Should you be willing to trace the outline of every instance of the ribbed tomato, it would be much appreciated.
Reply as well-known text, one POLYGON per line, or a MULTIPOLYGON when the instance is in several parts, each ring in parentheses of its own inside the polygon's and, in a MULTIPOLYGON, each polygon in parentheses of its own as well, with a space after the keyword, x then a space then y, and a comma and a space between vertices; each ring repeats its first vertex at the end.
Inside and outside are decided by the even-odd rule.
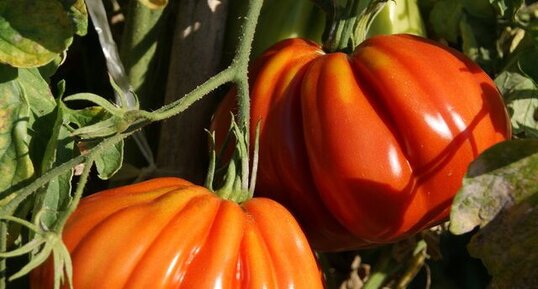
MULTIPOLYGON (((305 230, 316 250, 339 250, 364 247, 394 241, 445 220, 449 212, 450 205, 469 163, 488 147, 510 137, 511 131, 503 101, 493 82, 479 67, 460 53, 425 39, 408 35, 390 35, 370 38, 357 47, 351 55, 323 52, 317 44, 299 39, 289 39, 276 44, 255 62, 251 74, 251 137, 256 123, 261 120, 259 174, 256 194, 275 199, 293 212, 305 230)), ((213 123, 218 138, 222 140, 235 99, 232 91, 217 110, 213 123)))
MULTIPOLYGON (((74 289, 108 289, 209 288, 213 289, 230 288, 323 288, 322 277, 314 256, 298 224, 288 211, 277 203, 268 199, 254 198, 240 205, 220 198, 204 188, 176 178, 157 178, 149 181, 100 192, 81 200, 80 205, 70 217, 63 232, 63 239, 72 256, 74 273, 74 289)), ((50 261, 31 273, 32 288, 52 288, 53 273, 50 261)))

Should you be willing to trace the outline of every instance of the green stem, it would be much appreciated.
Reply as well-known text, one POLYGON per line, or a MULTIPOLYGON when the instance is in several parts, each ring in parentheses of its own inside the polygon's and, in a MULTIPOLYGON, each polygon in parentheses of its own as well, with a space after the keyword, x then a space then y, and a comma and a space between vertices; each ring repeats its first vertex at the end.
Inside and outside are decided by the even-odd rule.
POLYGON ((66 211, 60 216, 56 225, 56 230, 60 236, 64 226, 68 218, 71 214, 77 207, 82 197, 85 186, 88 180, 89 175, 92 167, 94 163, 94 159, 93 156, 89 156, 84 163, 84 168, 79 180, 77 184, 77 187, 73 198, 66 211))
MULTIPOLYGON (((182 98, 153 112, 139 111, 135 111, 151 122, 163 120, 180 113, 186 109, 192 104, 218 87, 228 82, 233 81, 238 83, 241 93, 239 93, 239 113, 240 124, 245 132, 248 132, 250 113, 250 100, 248 94, 248 83, 247 79, 248 67, 248 61, 250 53, 250 46, 253 40, 256 22, 258 16, 263 2, 262 0, 255 0, 250 3, 246 21, 243 36, 240 40, 241 44, 238 49, 232 65, 211 78, 182 98)), ((41 187, 57 176, 71 169, 75 166, 91 158, 104 151, 112 145, 114 145, 133 133, 133 131, 125 133, 119 134, 104 140, 98 145, 90 150, 85 154, 72 159, 44 174, 29 185, 15 193, 15 196, 7 205, 0 209, 0 215, 12 215, 21 202, 41 187)), ((245 171, 248 174, 248 154, 245 154, 241 167, 247 167, 245 171)), ((245 183, 241 187, 248 190, 248 175, 241 178, 245 183)))
POLYGON ((405 271, 400 279, 398 280, 396 288, 401 289, 407 288, 411 282, 424 266, 427 258, 427 244, 425 240, 421 240, 417 242, 417 243, 414 249, 413 255, 405 271))
POLYGON ((245 138, 247 153, 242 156, 241 163, 241 190, 247 191, 249 188, 249 140, 250 104, 248 74, 248 66, 250 58, 251 48, 255 33, 257 23, 263 3, 263 0, 254 0, 249 2, 245 19, 244 28, 242 35, 239 40, 240 44, 231 65, 237 67, 235 81, 237 85, 238 95, 238 109, 239 107, 238 121, 239 127, 247 137, 245 138))
MULTIPOLYGON (((214 76, 179 100, 165 106, 153 112, 138 111, 138 113, 151 122, 158 121, 169 118, 183 111, 195 102, 211 92, 223 84, 232 81, 242 84, 242 91, 247 93, 241 97, 240 108, 240 122, 244 128, 248 128, 249 113, 248 82, 243 80, 247 78, 248 64, 248 60, 250 53, 250 47, 254 35, 256 20, 259 15, 259 11, 262 5, 263 0, 254 0, 250 5, 244 32, 234 62, 231 66, 214 76)), ((14 198, 5 206, 0 211, 0 215, 11 215, 21 202, 38 189, 46 184, 55 177, 73 168, 74 166, 93 158, 104 151, 111 146, 116 144, 130 135, 134 133, 134 130, 107 138, 84 154, 70 160, 42 175, 31 184, 16 192, 14 198)))
POLYGON ((155 80, 154 63, 156 59, 157 45, 160 33, 161 24, 163 17, 163 9, 150 9, 144 5, 138 0, 130 0, 126 17, 125 29, 122 36, 120 56, 125 67, 129 82, 135 92, 138 96, 143 107, 149 107, 148 104, 151 100, 149 92, 145 87, 153 85, 153 82, 147 80, 155 80))
POLYGON ((88 159, 93 158, 107 150, 107 149, 121 141, 133 133, 135 132, 133 131, 116 135, 104 140, 93 148, 89 150, 84 154, 70 160, 57 167, 54 168, 44 174, 29 185, 14 193, 15 197, 11 200, 3 207, 0 210, 0 215, 12 215, 16 209, 26 198, 56 177, 72 169, 77 165, 84 162, 88 159))
POLYGON ((208 170, 204 186, 210 190, 210 191, 214 191, 213 186, 214 179, 216 171, 216 152, 215 135, 215 131, 211 132, 207 130, 205 131, 209 134, 210 144, 210 148, 209 163, 208 170))
POLYGON ((367 32, 373 20, 388 0, 370 0, 367 6, 361 5, 362 0, 342 0, 336 1, 318 0, 314 0, 325 12, 327 16, 325 31, 323 37, 323 49, 327 52, 343 51, 349 53, 359 44, 366 39, 367 32))
POLYGON ((383 284, 392 271, 390 267, 392 257, 392 253, 389 246, 389 248, 383 250, 377 264, 376 264, 374 273, 371 274, 368 279, 364 285, 362 289, 379 289, 383 284))
MULTIPOLYGON (((245 20, 243 33, 239 40, 240 45, 237 49, 236 54, 230 66, 211 78, 207 81, 182 98, 153 112, 140 111, 139 113, 145 118, 151 121, 157 121, 165 119, 177 114, 183 111, 193 103, 223 84, 232 81, 237 85, 238 95, 238 108, 239 106, 238 122, 240 129, 247 136, 249 132, 250 112, 250 103, 248 77, 248 66, 250 57, 251 47, 255 32, 257 21, 263 2, 262 0, 253 0, 249 4, 245 20)), ((245 191, 249 191, 249 177, 250 173, 249 164, 249 154, 247 153, 242 155, 240 162, 241 176, 241 190, 245 191)), ((247 151, 249 151, 248 137, 246 137, 246 143, 247 151)))
POLYGON ((230 162, 227 168, 227 173, 225 179, 225 183, 216 192, 217 195, 224 199, 230 199, 230 198, 232 194, 234 185, 236 178, 236 171, 235 164, 232 160, 232 162, 230 162))
POLYGON ((347 0, 345 6, 341 7, 336 2, 328 13, 326 30, 323 41, 323 49, 328 52, 343 51, 353 49, 353 47, 349 47, 349 42, 352 37, 355 25, 360 12, 360 0, 347 0))
MULTIPOLYGON (((238 124, 241 132, 248 136, 249 134, 250 107, 249 88, 248 81, 244 79, 241 79, 238 84, 238 94, 239 120, 238 124)), ((241 155, 240 161, 241 163, 241 190, 248 190, 249 172, 249 138, 245 136, 245 147, 247 153, 241 155)), ((235 137, 240 137, 240 134, 235 137)))
POLYGON ((366 39, 369 30, 375 18, 381 11, 385 5, 388 0, 371 0, 368 5, 360 14, 358 18, 355 26, 354 33, 351 39, 353 47, 355 47, 366 39))
POLYGON ((141 114, 144 118, 152 122, 160 121, 169 118, 182 112, 188 108, 191 105, 220 86, 235 79, 236 71, 235 66, 231 66, 217 74, 181 98, 152 112, 142 111, 138 111, 137 113, 141 114))
POLYGON ((258 165, 259 159, 259 142, 260 126, 260 122, 258 122, 256 126, 255 136, 255 140, 253 152, 252 167, 252 173, 250 181, 249 194, 249 198, 251 198, 254 194, 255 186, 256 182, 258 165))

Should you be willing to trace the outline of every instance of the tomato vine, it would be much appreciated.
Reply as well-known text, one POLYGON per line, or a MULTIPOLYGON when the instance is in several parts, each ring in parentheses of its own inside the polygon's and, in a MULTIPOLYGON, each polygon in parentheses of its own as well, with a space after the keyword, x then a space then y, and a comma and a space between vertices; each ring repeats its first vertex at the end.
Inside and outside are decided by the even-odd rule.
MULTIPOLYGON (((90 139, 104 127, 112 129, 112 133, 105 135, 101 141, 78 156, 50 170, 34 180, 28 185, 13 192, 2 200, 0 211, 0 242, 0 270, 6 270, 6 258, 12 256, 14 252, 5 252, 7 248, 7 221, 16 221, 25 224, 38 235, 44 230, 49 234, 53 234, 56 238, 50 238, 43 241, 53 240, 59 242, 63 226, 68 217, 76 208, 84 190, 91 169, 95 162, 96 157, 135 133, 140 129, 148 124, 166 119, 183 112, 194 103, 224 84, 231 82, 237 84, 239 95, 238 133, 249 132, 249 122, 248 67, 252 43, 256 26, 263 0, 254 0, 249 3, 238 47, 231 65, 206 81, 180 99, 151 112, 138 109, 134 109, 130 106, 119 109, 109 109, 109 113, 115 114, 116 119, 108 119, 92 125, 90 129, 86 127, 79 128, 79 132, 84 131, 90 139), (11 217, 24 200, 55 178, 82 164, 84 169, 79 179, 73 198, 70 202, 67 210, 61 214, 54 228, 42 228, 38 218, 34 227, 22 219, 11 217)), ((34 258, 19 274, 13 275, 16 278, 29 271, 28 268, 34 268, 44 261, 51 251, 63 248, 61 244, 53 247, 46 246, 42 247, 43 243, 39 243, 39 245, 31 248, 47 254, 41 254, 39 258, 34 258)), ((249 170, 249 154, 241 154, 240 166, 241 170, 241 189, 248 191, 250 186, 249 181, 255 180, 249 176, 256 173, 249 170)), ((68 255, 63 255, 65 267, 56 267, 55 283, 58 287, 60 279, 64 272, 71 272, 68 255)), ((90 96, 87 100, 103 104, 107 102, 96 96, 90 96)), ((2 277, 0 281, 0 288, 5 288, 5 281, 2 277)), ((243 138, 248 151, 248 138, 243 138)))

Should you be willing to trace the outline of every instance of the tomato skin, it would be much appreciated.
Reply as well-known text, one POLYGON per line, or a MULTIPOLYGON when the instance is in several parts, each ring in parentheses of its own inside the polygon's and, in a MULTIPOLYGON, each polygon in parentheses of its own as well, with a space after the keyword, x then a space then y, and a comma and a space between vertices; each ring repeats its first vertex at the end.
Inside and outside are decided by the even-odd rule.
MULTIPOLYGON (((334 53, 326 54, 316 44, 300 39, 284 40, 267 51, 253 66, 251 81, 251 136, 254 135, 254 123, 261 121, 259 174, 256 194, 276 200, 287 207, 298 219, 315 249, 331 251, 359 248, 396 241, 447 219, 452 199, 460 185, 469 163, 488 147, 510 137, 511 130, 503 101, 491 79, 476 65, 460 53, 419 37, 407 35, 388 35, 370 38, 357 47, 353 54, 334 53)), ((234 96, 232 91, 217 110, 213 125, 222 139, 234 96)))
MULTIPOLYGON (((254 198, 240 205, 220 198, 204 188, 176 178, 157 178, 149 181, 100 192, 83 199, 77 209, 69 219, 64 230, 63 239, 72 256, 74 273, 74 288, 80 289, 99 288, 105 289, 170 288, 323 288, 321 274, 311 249, 297 222, 286 209, 274 201, 263 198, 254 198)), ((32 289, 52 288, 53 271, 50 260, 31 273, 32 289)))

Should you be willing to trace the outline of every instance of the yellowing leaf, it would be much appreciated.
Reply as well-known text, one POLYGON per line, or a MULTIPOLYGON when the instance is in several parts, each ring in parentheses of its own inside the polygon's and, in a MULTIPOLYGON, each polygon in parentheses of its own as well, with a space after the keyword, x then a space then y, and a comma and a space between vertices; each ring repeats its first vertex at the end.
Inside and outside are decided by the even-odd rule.
POLYGON ((63 52, 71 43, 74 32, 72 23, 62 4, 56 0, 41 0, 37 1, 27 0, 0 0, 0 62, 6 63, 12 66, 23 68, 37 67, 46 64, 54 59, 58 54, 63 52))
MULTIPOLYGON (((4 65, 0 65, 0 188, 0 198, 5 197, 12 190, 22 185, 34 175, 34 165, 31 159, 30 146, 35 119, 51 112, 54 108, 54 103, 46 82, 42 79, 37 70, 19 69, 12 68, 4 65)), ((40 133, 34 131, 33 135, 40 133)))

